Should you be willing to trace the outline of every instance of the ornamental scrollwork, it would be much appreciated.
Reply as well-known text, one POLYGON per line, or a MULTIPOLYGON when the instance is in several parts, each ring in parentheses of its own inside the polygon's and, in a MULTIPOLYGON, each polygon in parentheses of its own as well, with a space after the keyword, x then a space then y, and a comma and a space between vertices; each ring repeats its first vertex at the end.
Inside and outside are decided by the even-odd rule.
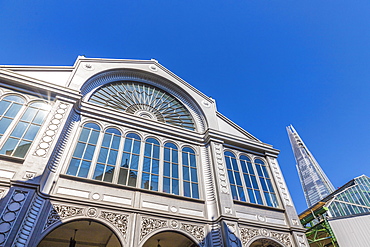
POLYGON ((76 216, 82 216, 83 214, 83 208, 76 207, 70 206, 65 205, 53 204, 48 216, 46 223, 44 226, 43 230, 47 229, 48 228, 56 222, 66 218, 68 218, 76 216))
POLYGON ((151 232, 158 229, 165 228, 167 227, 167 221, 165 220, 156 219, 152 218, 143 218, 142 220, 141 227, 140 240, 141 240, 147 235, 151 232))
POLYGON ((128 215, 124 215, 110 212, 102 211, 100 215, 100 218, 102 218, 108 221, 114 225, 119 231, 125 235, 126 235, 128 226, 128 215))
POLYGON ((179 229, 186 231, 186 232, 191 234, 192 235, 201 243, 204 241, 205 235, 204 227, 202 226, 195 225, 183 223, 181 223, 181 228, 179 229))
MULTIPOLYGON (((270 231, 266 229, 261 229, 249 228, 241 227, 240 230, 241 239, 243 246, 247 246, 248 242, 255 237, 259 236, 263 238, 267 238, 266 241, 270 241, 272 244, 271 240, 275 240, 287 247, 291 247, 293 246, 291 240, 290 235, 286 233, 277 232, 273 231, 270 231)), ((261 241, 263 240, 258 240, 261 241)))

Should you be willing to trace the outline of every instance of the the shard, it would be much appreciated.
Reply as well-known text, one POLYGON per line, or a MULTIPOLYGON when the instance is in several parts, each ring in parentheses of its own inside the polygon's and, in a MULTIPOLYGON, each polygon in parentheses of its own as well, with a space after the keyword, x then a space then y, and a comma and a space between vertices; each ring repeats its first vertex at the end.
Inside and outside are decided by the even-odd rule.
POLYGON ((287 129, 288 134, 292 148, 296 161, 296 165, 305 197, 308 207, 312 206, 335 190, 333 185, 325 174, 322 169, 306 146, 292 125, 289 125, 287 129))

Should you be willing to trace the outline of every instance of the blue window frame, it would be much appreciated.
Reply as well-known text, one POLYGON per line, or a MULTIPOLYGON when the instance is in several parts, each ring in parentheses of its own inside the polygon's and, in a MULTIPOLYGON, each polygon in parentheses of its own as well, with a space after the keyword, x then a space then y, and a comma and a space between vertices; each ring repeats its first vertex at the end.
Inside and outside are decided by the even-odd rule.
POLYGON ((227 168, 230 185, 233 199, 235 200, 246 201, 242 183, 240 176, 239 167, 238 169, 237 161, 234 154, 228 151, 225 154, 226 166, 227 168))
POLYGON ((86 123, 83 127, 77 144, 71 159, 67 173, 68 175, 72 175, 87 178, 89 171, 93 158, 99 136, 100 132, 100 128, 97 124, 93 123, 86 123))
POLYGON ((141 188, 156 191, 158 191, 159 179, 159 162, 160 148, 159 143, 156 139, 152 138, 148 138, 145 142, 144 156, 143 165, 141 188))
POLYGON ((93 177, 93 179, 109 182, 112 182, 115 169, 118 155, 121 137, 120 131, 114 128, 110 128, 105 131, 98 158, 93 177))
POLYGON ((49 105, 43 102, 36 101, 31 103, 26 107, 21 110, 25 102, 21 97, 13 95, 4 97, 0 102, 0 137, 4 138, 1 145, 0 154, 5 155, 12 156, 20 158, 24 158, 28 151, 41 126, 43 123, 50 108, 49 105))
POLYGON ((133 133, 128 133, 126 137, 122 154, 122 158, 120 168, 118 183, 124 185, 135 187, 137 186, 138 169, 140 154, 141 138, 137 134, 133 133))
POLYGON ((184 196, 198 199, 199 197, 198 181, 197 170, 196 158, 195 151, 188 147, 186 147, 182 149, 182 161, 183 183, 183 190, 184 196))
POLYGON ((163 175, 163 192, 179 195, 179 172, 178 153, 178 149, 176 145, 172 143, 166 143, 164 147, 164 154, 163 175))

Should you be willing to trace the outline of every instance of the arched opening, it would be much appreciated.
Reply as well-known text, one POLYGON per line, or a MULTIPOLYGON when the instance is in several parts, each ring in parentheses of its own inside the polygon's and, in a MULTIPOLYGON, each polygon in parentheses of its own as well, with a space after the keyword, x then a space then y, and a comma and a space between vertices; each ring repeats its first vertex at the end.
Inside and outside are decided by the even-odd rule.
POLYGON ((282 245, 272 240, 268 239, 258 239, 254 241, 253 242, 249 247, 283 247, 282 245))
POLYGON ((143 247, 198 247, 198 246, 194 241, 183 235, 179 233, 171 231, 167 231, 156 234, 146 241, 143 247))
POLYGON ((58 227, 45 236, 41 242, 39 243, 38 247, 51 247, 49 246, 58 247, 88 247, 92 246, 105 247, 121 247, 120 242, 114 232, 104 225, 95 221, 87 220, 80 220, 76 221, 73 221, 62 225, 58 227))

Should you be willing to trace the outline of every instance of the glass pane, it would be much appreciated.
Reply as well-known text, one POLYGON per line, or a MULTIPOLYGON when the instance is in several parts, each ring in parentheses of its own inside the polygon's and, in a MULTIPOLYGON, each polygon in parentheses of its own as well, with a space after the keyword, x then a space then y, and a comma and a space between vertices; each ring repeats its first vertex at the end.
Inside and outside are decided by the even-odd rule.
POLYGON ((240 186, 242 185, 239 172, 235 172, 234 175, 235 173, 236 184, 240 186))
POLYGON ((191 168, 191 181, 194 182, 198 182, 197 175, 197 170, 195 168, 191 168))
POLYGON ((138 169, 139 157, 138 155, 132 155, 131 159, 131 163, 130 165, 131 169, 135 169, 136 170, 138 169))
POLYGON ((194 198, 199 199, 198 184, 192 183, 192 198, 194 198))
POLYGON ((116 136, 116 134, 113 138, 113 139, 112 143, 111 148, 115 149, 119 149, 120 141, 121 137, 120 139, 120 136, 116 136))
POLYGON ((144 158, 143 169, 144 172, 150 172, 150 158, 144 158))
POLYGON ((91 134, 89 142, 93 144, 96 144, 98 139, 99 135, 100 132, 95 130, 93 130, 91 134))
POLYGON ((192 167, 196 167, 196 160, 195 155, 190 155, 190 164, 192 167))
POLYGON ((26 154, 29 148, 30 148, 31 142, 27 141, 22 141, 18 147, 16 149, 13 155, 13 156, 21 158, 25 158, 24 157, 26 154))
POLYGON ((17 126, 15 128, 11 134, 12 138, 13 137, 21 138, 23 135, 25 131, 29 124, 24 122, 18 122, 17 126))
POLYGON ((152 148, 152 144, 146 143, 145 146, 144 155, 148 157, 151 157, 152 148))
POLYGON ((105 135, 104 133, 104 136, 102 144, 103 147, 110 147, 112 136, 112 135, 106 133, 105 135))
POLYGON ((252 188, 252 187, 249 176, 246 174, 244 174, 244 178, 246 185, 248 188, 252 188))
POLYGON ((186 153, 182 153, 182 159, 183 165, 187 166, 189 165, 188 161, 189 163, 188 158, 188 154, 186 153))
POLYGON ((154 145, 153 153, 153 157, 157 159, 159 159, 160 149, 159 151, 160 147, 156 145, 154 145))
POLYGON ((121 135, 120 131, 118 129, 114 128, 110 128, 106 130, 106 133, 111 133, 117 135, 121 135))
POLYGON ((88 129, 83 128, 80 136, 79 141, 86 142, 87 142, 88 136, 89 138, 90 130, 88 129))
POLYGON ((163 192, 169 193, 171 192, 170 189, 170 179, 168 178, 163 178, 163 192))
POLYGON ((13 104, 8 110, 5 114, 5 116, 12 118, 14 118, 17 114, 21 108, 23 106, 18 104, 13 104))
POLYGON ((76 176, 77 172, 80 162, 80 160, 74 159, 72 159, 69 165, 69 167, 67 171, 68 176, 69 175, 73 175, 76 176))
POLYGON ((166 161, 170 161, 170 150, 166 148, 164 150, 164 160, 166 161))
POLYGON ((21 119, 24 121, 26 121, 31 122, 37 113, 37 109, 29 107, 28 109, 27 107, 27 109, 23 115, 21 119))
POLYGON ((85 178, 87 177, 90 166, 91 163, 87 161, 82 161, 80 169, 78 175, 79 177, 83 177, 85 178))
POLYGON ((142 183, 141 188, 145 189, 149 189, 149 176, 151 176, 147 173, 143 173, 142 176, 142 183))
POLYGON ((132 142, 134 142, 130 139, 126 139, 125 142, 124 147, 124 151, 129 153, 130 151, 131 153, 132 142))
POLYGON ((179 194, 179 181, 177 180, 172 180, 172 194, 180 195, 179 194))
POLYGON ((93 123, 88 123, 84 125, 84 127, 93 129, 98 130, 100 130, 100 128, 97 124, 93 123))
POLYGON ((175 178, 179 178, 178 173, 178 165, 174 164, 172 166, 172 177, 175 178))
POLYGON ((106 148, 101 148, 98 159, 98 162, 102 163, 106 163, 108 153, 108 149, 106 148))
POLYGON ((163 169, 164 176, 170 177, 170 163, 166 162, 164 162, 164 171, 163 169))
POLYGON ((82 158, 83 152, 86 145, 87 144, 79 143, 81 142, 77 143, 77 145, 73 155, 75 157, 82 158))
POLYGON ((156 175, 152 175, 151 186, 150 190, 157 191, 158 191, 158 176, 156 175))
POLYGON ((188 182, 184 182, 184 196, 189 197, 191 197, 190 187, 190 183, 188 182))
POLYGON ((189 181, 190 181, 189 172, 189 168, 184 166, 183 167, 183 179, 189 181))
POLYGON ((140 141, 141 139, 137 134, 133 133, 130 133, 126 135, 126 137, 138 140, 140 141))
POLYGON ((128 170, 126 169, 122 169, 121 167, 119 175, 118 184, 121 184, 126 185, 127 177, 128 170))
POLYGON ((135 139, 133 149, 133 153, 138 154, 140 154, 140 141, 136 141, 135 139))
POLYGON ((103 175, 105 167, 105 165, 101 164, 97 164, 95 170, 93 177, 93 179, 100 180, 104 179, 103 178, 103 175))
POLYGON ((40 110, 37 114, 33 122, 36 124, 37 124, 41 125, 43 122, 48 112, 46 111, 40 110))
POLYGON ((114 167, 112 166, 107 166, 104 178, 105 183, 106 182, 112 182, 114 171, 114 167))
POLYGON ((95 146, 88 144, 86 149, 85 154, 83 158, 88 160, 92 160, 93 155, 95 150, 95 146))
POLYGON ((232 196, 234 200, 239 200, 236 189, 235 185, 231 185, 230 187, 231 187, 232 196))
POLYGON ((4 99, 4 100, 17 102, 23 104, 24 102, 24 101, 21 97, 14 95, 8 95, 10 96, 6 96, 4 99))
POLYGON ((0 134, 4 134, 6 130, 12 121, 12 119, 6 118, 2 118, 0 121, 0 134))
POLYGON ((237 188, 238 188, 239 199, 240 198, 239 200, 242 201, 246 201, 244 193, 243 188, 238 186, 237 188))
POLYGON ((157 160, 152 160, 152 173, 157 174, 159 174, 159 161, 157 160))
POLYGON ((229 157, 225 157, 225 158, 227 169, 231 170, 232 169, 231 164, 230 158, 229 157))
POLYGON ((137 172, 135 171, 130 171, 129 176, 128 186, 136 187, 137 179, 137 172))
POLYGON ((40 127, 40 126, 35 125, 31 124, 24 137, 24 139, 31 140, 31 141, 34 140, 35 137, 38 132, 38 131, 40 127))
POLYGON ((248 189, 249 202, 254 203, 256 203, 255 197, 252 189, 248 189))
POLYGON ((5 143, 1 150, 0 149, 0 154, 11 155, 14 149, 18 142, 18 139, 10 138, 5 142, 5 143))
POLYGON ((108 163, 108 164, 113 165, 117 164, 116 163, 117 158, 118 154, 118 151, 112 150, 111 150, 109 154, 108 163))
POLYGON ((4 101, 0 101, 0 115, 2 116, 9 107, 11 104, 10 102, 4 101))
POLYGON ((235 182, 232 170, 228 170, 228 175, 230 183, 231 184, 235 184, 235 182))

